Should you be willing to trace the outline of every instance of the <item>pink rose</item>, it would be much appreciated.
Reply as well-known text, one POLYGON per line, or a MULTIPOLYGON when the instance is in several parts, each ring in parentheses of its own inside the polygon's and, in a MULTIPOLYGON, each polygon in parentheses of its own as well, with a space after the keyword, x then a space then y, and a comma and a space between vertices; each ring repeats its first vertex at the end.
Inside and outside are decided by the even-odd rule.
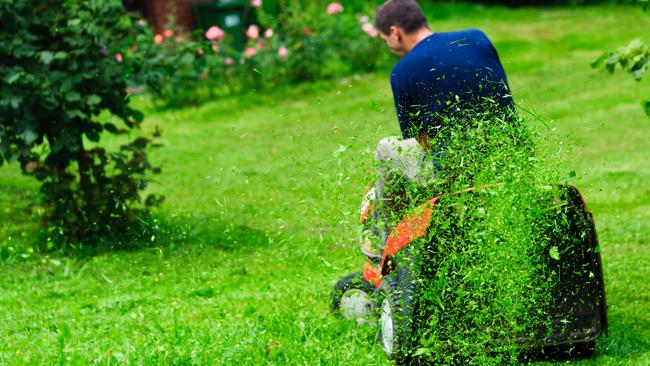
POLYGON ((225 34, 225 33, 222 29, 217 26, 211 26, 205 33, 206 40, 207 39, 213 41, 217 41, 223 38, 225 34))
POLYGON ((260 30, 258 26, 256 25, 250 25, 247 30, 246 33, 246 35, 249 39, 254 40, 258 38, 259 36, 260 30))
POLYGON ((225 57, 224 64, 228 66, 229 66, 234 64, 234 60, 232 58, 228 57, 226 59, 225 57))
POLYGON ((263 48, 265 44, 263 40, 258 40, 256 43, 256 45, 257 49, 261 49, 263 48))
POLYGON ((123 58, 121 54, 120 53, 116 53, 118 54, 115 54, 115 59, 118 63, 122 63, 123 62, 123 58))
POLYGON ((340 3, 336 2, 332 2, 334 3, 329 3, 327 6, 326 12, 331 15, 343 12, 344 8, 343 7, 340 3))
POLYGON ((173 31, 169 29, 165 29, 163 32, 163 36, 167 38, 173 36, 174 34, 174 32, 173 31))
POLYGON ((278 55, 281 59, 285 59, 288 55, 288 49, 285 47, 280 47, 278 50, 278 55))
POLYGON ((254 7, 258 8, 262 6, 262 0, 251 0, 251 6, 254 7))
POLYGON ((156 34, 154 37, 154 43, 157 44, 162 44, 164 42, 164 38, 163 35, 159 34, 156 34))
POLYGON ((247 47, 244 52, 244 54, 246 58, 250 58, 256 55, 257 54, 257 50, 256 49, 251 47, 247 47))
POLYGON ((364 23, 362 26, 362 31, 368 34, 370 37, 375 38, 378 36, 378 32, 374 26, 370 23, 364 23))
POLYGON ((269 28, 264 32, 264 36, 265 38, 269 38, 273 37, 274 33, 273 29, 269 28))

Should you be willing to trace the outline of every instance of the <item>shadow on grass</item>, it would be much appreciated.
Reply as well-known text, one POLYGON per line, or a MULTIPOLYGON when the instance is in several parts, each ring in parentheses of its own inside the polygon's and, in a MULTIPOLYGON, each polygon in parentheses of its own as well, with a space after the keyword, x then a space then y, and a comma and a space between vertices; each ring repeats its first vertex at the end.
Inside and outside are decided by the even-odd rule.
POLYGON ((172 250, 183 247, 205 247, 228 251, 248 250, 269 246, 269 234, 249 226, 239 225, 217 218, 194 217, 190 216, 182 217, 158 217, 152 216, 131 228, 132 232, 130 237, 126 239, 110 239, 87 251, 82 251, 83 255, 99 255, 107 252, 138 251, 143 249, 162 248, 172 250))
POLYGON ((6 260, 13 257, 27 259, 40 256, 56 256, 84 258, 97 256, 108 253, 133 252, 144 250, 161 249, 170 250, 195 247, 210 248, 227 251, 249 250, 266 247, 270 244, 271 235, 278 236, 249 226, 239 225, 217 218, 194 217, 190 216, 162 217, 151 216, 138 222, 130 227, 128 233, 121 233, 105 236, 99 241, 92 244, 72 243, 46 246, 48 239, 48 229, 38 228, 38 218, 30 218, 26 215, 21 214, 19 220, 30 220, 35 222, 29 227, 35 231, 23 239, 23 252, 11 252, 8 248, 7 243, 0 242, 0 260, 6 260))
MULTIPOLYGON (((168 246, 189 245, 187 246, 201 245, 215 248, 226 251, 250 250, 257 248, 267 247, 270 243, 271 234, 247 225, 239 225, 219 217, 210 218, 189 216, 181 217, 177 216, 169 218, 156 218, 152 228, 161 237, 155 240, 159 244, 162 240, 168 246)), ((143 237, 141 242, 146 245, 151 238, 143 237)))

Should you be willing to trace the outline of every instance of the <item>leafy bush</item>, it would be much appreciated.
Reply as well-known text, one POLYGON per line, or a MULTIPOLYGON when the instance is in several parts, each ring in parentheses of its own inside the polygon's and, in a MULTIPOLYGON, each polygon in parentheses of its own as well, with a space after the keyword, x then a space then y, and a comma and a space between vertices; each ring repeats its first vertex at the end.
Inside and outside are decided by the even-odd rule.
POLYGON ((143 72, 142 60, 129 57, 134 38, 143 28, 124 12, 119 0, 34 0, 24 1, 0 0, 0 115, 0 162, 19 162, 24 173, 34 176, 41 182, 45 208, 43 220, 48 229, 49 244, 67 242, 93 246, 105 236, 120 236, 131 231, 130 226, 146 212, 144 208, 159 203, 160 197, 150 196, 142 201, 139 194, 149 183, 149 173, 160 171, 148 162, 146 154, 152 140, 141 136, 112 153, 97 145, 103 134, 124 135, 140 126, 144 115, 129 106, 127 88, 142 81, 130 78, 143 72))
MULTIPOLYGON (((650 46, 645 43, 640 39, 634 39, 626 46, 620 47, 615 51, 607 51, 592 63, 592 67, 597 68, 603 67, 613 74, 619 64, 624 71, 629 72, 636 81, 641 81, 650 64, 650 46)), ((650 118, 650 96, 641 102, 643 108, 647 116, 650 118)), ((645 12, 650 14, 650 1, 646 0, 638 0, 645 12)))

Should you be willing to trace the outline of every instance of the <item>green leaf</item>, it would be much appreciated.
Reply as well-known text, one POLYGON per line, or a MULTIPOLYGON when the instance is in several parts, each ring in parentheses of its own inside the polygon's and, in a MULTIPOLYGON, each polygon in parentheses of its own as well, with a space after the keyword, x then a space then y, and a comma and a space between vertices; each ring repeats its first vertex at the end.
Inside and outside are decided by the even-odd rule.
POLYGON ((56 52, 55 56, 54 54, 54 59, 58 61, 64 60, 68 57, 68 53, 67 53, 63 51, 58 51, 60 52, 56 52))
POLYGON ((9 99, 9 101, 11 105, 14 109, 18 109, 23 100, 23 97, 18 95, 12 95, 9 99))
POLYGON ((431 354, 431 350, 427 348, 420 348, 416 350, 416 352, 412 355, 415 356, 427 355, 431 354))
POLYGON ((102 98, 94 94, 91 95, 87 97, 87 104, 90 106, 94 106, 98 105, 101 102, 102 98))
POLYGON ((621 60, 620 55, 615 53, 610 53, 605 59, 606 66, 615 65, 621 60))
POLYGON ((633 77, 636 81, 640 81, 643 77, 645 73, 645 69, 643 68, 631 72, 633 77))
POLYGON ((645 100, 641 103, 648 118, 649 117, 650 119, 650 99, 646 100, 645 100))
POLYGON ((549 253, 550 257, 555 260, 559 260, 560 258, 560 256, 559 251, 557 246, 554 246, 550 248, 549 253))
POLYGON ((128 16, 123 16, 118 19, 118 25, 119 27, 127 29, 127 28, 131 28, 133 24, 131 18, 128 16))
POLYGON ((180 60, 179 63, 183 65, 189 65, 193 63, 195 59, 194 55, 190 53, 187 53, 183 55, 180 60))
POLYGON ((41 61, 46 65, 49 65, 52 61, 54 59, 54 55, 52 52, 48 51, 43 51, 42 53, 41 51, 40 57, 41 61))
POLYGON ((605 60, 609 55, 609 53, 608 52, 604 52, 602 55, 592 62, 590 66, 593 68, 600 68, 604 62, 605 60))
POLYGON ((11 72, 5 80, 7 83, 8 84, 12 84, 20 78, 21 74, 18 72, 11 72))
POLYGON ((71 119, 77 118, 82 119, 82 120, 87 118, 86 114, 79 110, 75 109, 71 109, 66 111, 66 116, 71 119))
POLYGON ((77 92, 75 91, 71 91, 65 94, 65 99, 70 102, 73 102, 78 101, 81 99, 81 95, 77 92))
POLYGON ((21 137, 26 144, 26 145, 30 145, 34 142, 35 142, 38 137, 38 134, 33 130, 29 128, 26 128, 21 135, 21 137))

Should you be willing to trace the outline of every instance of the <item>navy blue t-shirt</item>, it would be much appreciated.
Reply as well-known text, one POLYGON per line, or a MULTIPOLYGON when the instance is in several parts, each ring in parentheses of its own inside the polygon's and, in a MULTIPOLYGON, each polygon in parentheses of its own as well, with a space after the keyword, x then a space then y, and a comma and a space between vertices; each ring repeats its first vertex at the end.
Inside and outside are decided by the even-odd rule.
POLYGON ((500 109, 512 108, 513 103, 505 73, 496 51, 488 37, 481 30, 472 29, 454 32, 435 33, 422 40, 396 64, 392 71, 390 79, 401 131, 404 138, 416 137, 421 131, 426 131, 433 136, 441 129, 445 117, 465 107, 475 106, 485 100, 491 101, 500 109))

